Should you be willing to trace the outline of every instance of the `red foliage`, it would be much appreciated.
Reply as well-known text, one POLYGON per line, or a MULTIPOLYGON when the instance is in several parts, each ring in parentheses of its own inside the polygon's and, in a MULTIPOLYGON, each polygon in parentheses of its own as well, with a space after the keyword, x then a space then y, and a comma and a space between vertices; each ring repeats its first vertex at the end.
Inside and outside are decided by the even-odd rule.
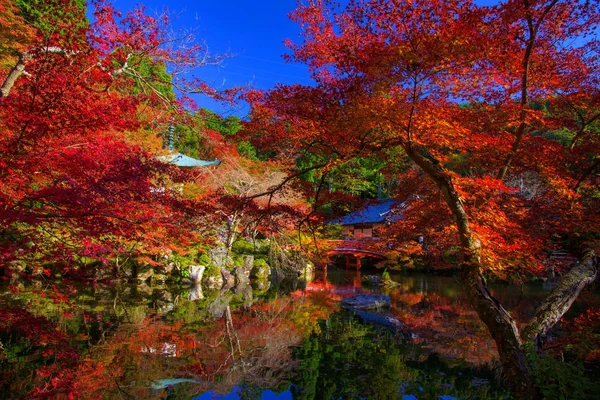
MULTIPOLYGON (((171 73, 221 60, 205 57, 206 47, 196 44, 186 47, 174 46, 167 14, 160 18, 148 17, 140 7, 122 17, 107 1, 93 1, 95 19, 89 28, 79 29, 84 24, 75 17, 70 21, 58 21, 61 28, 48 37, 41 33, 11 50, 21 50, 19 59, 2 58, 3 62, 18 63, 25 70, 0 99, 0 223, 3 227, 0 238, 0 260, 3 264, 16 259, 28 259, 31 265, 50 260, 71 266, 75 254, 105 262, 134 243, 144 253, 156 254, 167 251, 169 246, 192 239, 195 228, 186 222, 211 211, 211 204, 200 199, 182 199, 177 184, 191 178, 163 163, 131 140, 127 132, 156 129, 146 112, 138 113, 141 108, 165 109, 166 98, 156 90, 137 90, 135 85, 152 85, 135 75, 135 63, 143 59, 168 65, 171 73)), ((181 88, 231 100, 233 92, 222 94, 209 88, 204 82, 191 78, 195 81, 173 81, 181 88)), ((6 36, 4 25, 0 35, 6 36)))
MULTIPOLYGON (((598 230, 597 198, 580 189, 593 190, 593 174, 597 174, 597 135, 591 127, 598 110, 598 41, 592 34, 600 18, 597 5, 582 1, 508 1, 495 7, 479 7, 468 1, 403 1, 359 0, 343 6, 329 0, 315 0, 297 8, 291 17, 303 27, 300 43, 287 42, 292 52, 289 59, 309 64, 316 86, 280 86, 267 93, 255 92, 247 97, 254 107, 249 129, 258 133, 255 142, 277 152, 286 161, 310 151, 325 160, 325 169, 357 156, 385 158, 386 150, 397 148, 418 153, 450 179, 469 218, 473 238, 481 243, 484 265, 503 274, 542 274, 546 266, 542 263, 553 244, 551 238, 598 230), (554 135, 560 137, 559 127, 579 130, 574 146, 564 145, 554 135)), ((423 233, 432 255, 443 255, 459 244, 455 220, 437 186, 422 173, 409 169, 390 176, 408 189, 403 198, 413 193, 394 234, 401 239, 423 233)))
POLYGON ((35 398, 56 398, 56 396, 64 395, 72 398, 78 395, 73 389, 74 370, 79 360, 78 350, 70 344, 67 339, 50 321, 43 317, 37 317, 22 308, 3 306, 0 310, 0 336, 9 337, 14 341, 18 341, 32 347, 30 353, 41 355, 41 365, 35 370, 35 374, 32 378, 33 389, 28 393, 28 397, 35 398))

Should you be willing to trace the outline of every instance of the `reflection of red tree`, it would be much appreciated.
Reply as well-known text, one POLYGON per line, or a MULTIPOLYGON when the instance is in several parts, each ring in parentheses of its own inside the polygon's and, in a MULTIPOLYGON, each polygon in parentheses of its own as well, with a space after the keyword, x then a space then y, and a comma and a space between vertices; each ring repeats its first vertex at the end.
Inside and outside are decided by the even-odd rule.
POLYGON ((408 329, 417 336, 416 341, 435 352, 449 358, 462 358, 469 362, 476 364, 490 363, 497 355, 494 343, 489 337, 484 325, 480 321, 477 315, 468 304, 435 294, 413 293, 403 293, 395 290, 391 296, 393 298, 391 311, 394 316, 407 325, 408 329))
POLYGON ((292 310, 288 302, 277 301, 272 304, 260 304, 251 312, 231 312, 232 325, 229 330, 224 319, 209 322, 207 326, 194 327, 182 322, 169 322, 159 318, 147 318, 137 325, 124 325, 107 341, 93 348, 85 361, 78 366, 75 385, 79 393, 84 393, 89 399, 110 395, 118 396, 124 392, 136 398, 150 397, 151 383, 164 379, 179 378, 192 379, 198 383, 190 385, 190 398, 201 391, 212 390, 218 393, 228 393, 234 385, 243 381, 275 386, 283 379, 289 376, 293 367, 291 349, 299 343, 302 338, 289 316, 292 310))
POLYGON ((15 370, 22 368, 19 375, 27 370, 31 369, 30 374, 24 382, 14 381, 17 374, 11 377, 6 376, 11 388, 16 391, 28 391, 27 397, 44 398, 50 398, 62 394, 71 398, 78 394, 73 388, 73 376, 74 370, 79 360, 79 356, 76 350, 68 341, 66 336, 57 330, 53 324, 46 318, 33 315, 24 309, 12 307, 0 307, 0 334, 11 338, 10 342, 15 341, 32 347, 24 364, 16 366, 17 362, 13 364, 15 370), (30 368, 33 364, 35 369, 30 368))

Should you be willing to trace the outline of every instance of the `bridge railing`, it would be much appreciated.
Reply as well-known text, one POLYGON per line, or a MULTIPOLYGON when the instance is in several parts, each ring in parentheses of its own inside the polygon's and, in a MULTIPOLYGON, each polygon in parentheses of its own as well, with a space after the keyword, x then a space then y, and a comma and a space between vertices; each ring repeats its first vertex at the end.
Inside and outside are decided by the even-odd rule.
POLYGON ((337 248, 349 248, 365 250, 373 250, 377 248, 377 244, 382 243, 377 239, 362 239, 360 240, 326 240, 326 242, 330 248, 334 249, 337 248))

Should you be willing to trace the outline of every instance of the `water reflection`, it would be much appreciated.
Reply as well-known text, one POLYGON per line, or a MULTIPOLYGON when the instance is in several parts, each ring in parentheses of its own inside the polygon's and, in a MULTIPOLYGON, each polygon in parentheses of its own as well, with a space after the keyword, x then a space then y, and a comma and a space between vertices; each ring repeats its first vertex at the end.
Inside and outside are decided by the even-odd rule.
MULTIPOLYGON (((2 398, 51 397, 72 394, 80 398, 208 398, 216 394, 236 398, 297 398, 395 398, 409 395, 425 399, 438 394, 468 398, 496 398, 503 392, 493 386, 493 377, 487 366, 493 364, 496 351, 486 331, 464 298, 459 285, 453 277, 391 276, 400 284, 390 289, 362 285, 360 271, 330 269, 317 274, 312 282, 285 282, 279 285, 255 281, 226 291, 200 287, 99 286, 74 289, 67 303, 52 298, 53 289, 23 286, 15 291, 6 291, 0 301, 4 322, 0 323, 2 398), (392 301, 388 316, 398 319, 406 329, 400 332, 369 324, 350 312, 340 309, 339 300, 361 293, 381 293, 389 295, 392 301), (26 324, 39 326, 37 331, 25 330, 26 324)), ((509 302, 515 314, 525 316, 531 311, 530 305, 543 291, 530 286, 514 291, 498 286, 496 295, 509 302)))

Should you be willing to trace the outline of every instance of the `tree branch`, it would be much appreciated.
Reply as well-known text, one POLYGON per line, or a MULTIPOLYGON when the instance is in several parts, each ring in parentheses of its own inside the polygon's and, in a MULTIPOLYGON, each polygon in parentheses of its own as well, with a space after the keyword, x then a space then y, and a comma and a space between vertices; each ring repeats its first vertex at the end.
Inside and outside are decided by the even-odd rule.
POLYGON ((10 71, 0 88, 0 99, 8 96, 17 79, 23 74, 25 70, 25 66, 24 59, 23 55, 19 55, 18 60, 16 64, 10 71))
POLYGON ((329 161, 321 164, 315 165, 295 173, 289 176, 280 183, 267 191, 250 196, 247 196, 245 199, 249 200, 268 195, 271 195, 280 190, 289 182, 294 179, 306 173, 316 169, 323 168, 329 164, 329 161))
POLYGON ((522 337, 524 341, 530 341, 535 339, 539 336, 547 333, 569 309, 582 290, 589 284, 595 280, 598 272, 599 261, 593 250, 586 250, 580 263, 560 279, 557 285, 551 293, 537 309, 534 318, 522 330, 522 337))

